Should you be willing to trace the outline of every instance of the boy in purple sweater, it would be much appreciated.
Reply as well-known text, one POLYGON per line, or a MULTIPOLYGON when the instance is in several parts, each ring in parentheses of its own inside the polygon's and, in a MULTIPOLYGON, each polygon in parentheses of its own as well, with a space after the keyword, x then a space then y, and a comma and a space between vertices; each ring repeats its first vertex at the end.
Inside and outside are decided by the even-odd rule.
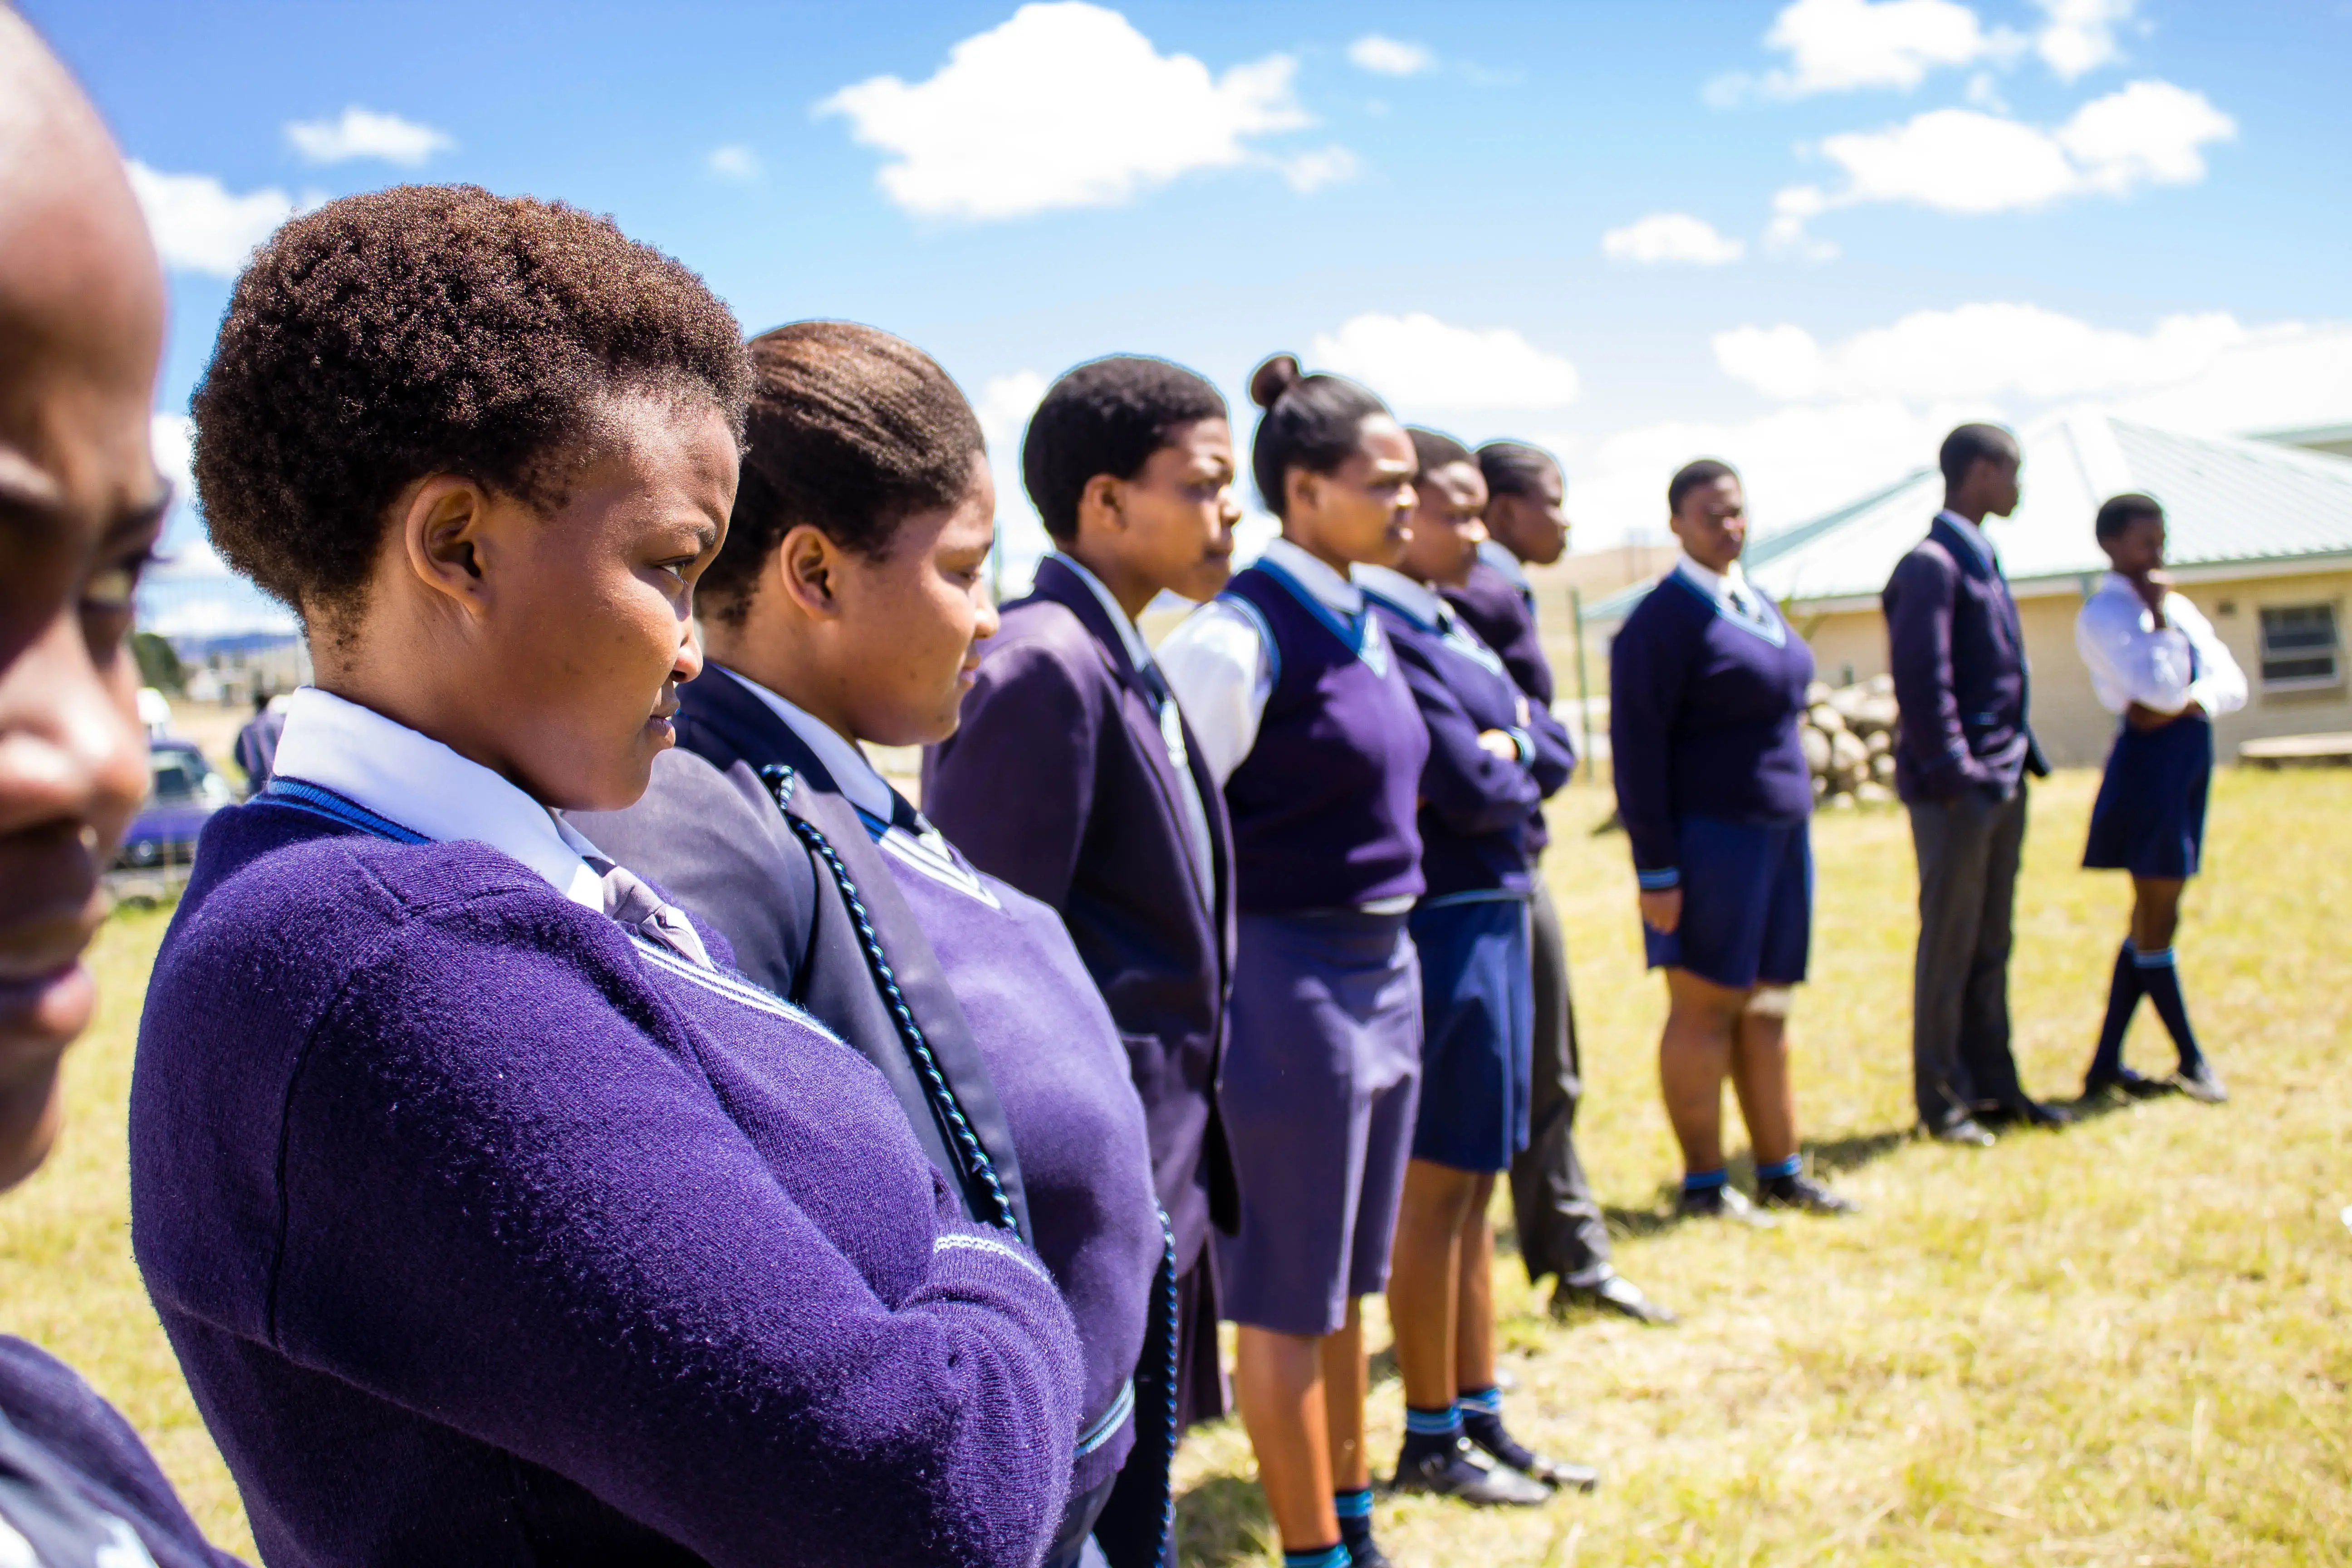
MULTIPOLYGON (((20 17, 0 7, 0 1186, 13 1185, 40 1165, 59 1126, 59 1059, 91 1017, 96 986, 79 957, 110 908, 100 880, 146 788, 146 755, 134 700, 140 677, 126 647, 137 578, 158 537, 170 494, 149 453, 148 426, 164 317, 161 273, 116 149, 85 99, 20 17)), ((29 1568, 217 1568, 233 1561, 207 1545, 131 1426, 69 1369, 22 1340, 0 1337, 0 1563, 29 1568)))
POLYGON ((334 202, 281 228, 240 277, 196 403, 195 471, 213 541, 229 563, 301 612, 320 683, 294 695, 269 789, 214 819, 153 973, 131 1100, 133 1240, 149 1289, 272 1563, 1032 1564, 1062 1511, 1082 1363, 1065 1307, 1036 1257, 1001 1230, 969 1222, 876 1069, 808 1017, 735 973, 725 944, 555 815, 629 805, 672 740, 678 687, 700 673, 691 591, 726 538, 750 378, 736 322, 694 275, 582 212, 468 187, 403 187, 334 202))
POLYGON ((1721 1092, 1728 1075, 1748 1129, 1763 1204, 1822 1214, 1845 1213, 1853 1205, 1803 1173, 1785 1031, 1793 988, 1807 973, 1812 889, 1809 825, 1813 795, 1797 731, 1814 663, 1809 647, 1738 567, 1747 531, 1743 485, 1729 466, 1704 458, 1681 468, 1668 487, 1671 526, 1685 553, 1626 620, 1612 649, 1612 737, 1619 811, 1632 846, 1649 965, 1665 970, 1670 1005, 1659 1053, 1664 1102, 1685 1156, 1681 1214, 1766 1221, 1727 1180, 1721 1136, 1721 1092))

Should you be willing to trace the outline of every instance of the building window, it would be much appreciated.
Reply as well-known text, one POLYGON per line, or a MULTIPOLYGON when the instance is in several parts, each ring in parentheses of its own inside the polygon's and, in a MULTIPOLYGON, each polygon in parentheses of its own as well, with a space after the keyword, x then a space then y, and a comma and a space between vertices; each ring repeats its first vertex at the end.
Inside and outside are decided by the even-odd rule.
POLYGON ((2263 606, 2260 612, 2260 675, 2262 687, 2269 690, 2290 690, 2332 687, 2342 683, 2340 648, 2336 606, 2332 605, 2263 606))

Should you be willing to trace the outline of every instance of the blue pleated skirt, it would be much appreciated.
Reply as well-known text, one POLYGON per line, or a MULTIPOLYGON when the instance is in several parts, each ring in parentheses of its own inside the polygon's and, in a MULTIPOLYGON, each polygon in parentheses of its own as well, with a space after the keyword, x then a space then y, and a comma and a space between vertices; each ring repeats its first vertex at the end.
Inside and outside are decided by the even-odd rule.
POLYGON ((2120 726, 2107 762, 2091 817, 2083 865, 2087 868, 2124 869, 2142 878, 2187 879, 2199 872, 2213 755, 2212 725, 2205 717, 2180 718, 2149 731, 2120 726))

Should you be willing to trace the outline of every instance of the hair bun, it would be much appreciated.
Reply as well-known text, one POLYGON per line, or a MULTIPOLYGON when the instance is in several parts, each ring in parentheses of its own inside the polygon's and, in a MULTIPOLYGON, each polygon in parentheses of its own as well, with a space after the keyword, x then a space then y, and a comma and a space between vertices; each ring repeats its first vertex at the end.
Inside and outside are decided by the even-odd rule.
POLYGON ((1301 367, 1296 354, 1279 353, 1266 359, 1253 372, 1247 389, 1253 401, 1259 407, 1271 409, 1282 395, 1304 378, 1301 367))

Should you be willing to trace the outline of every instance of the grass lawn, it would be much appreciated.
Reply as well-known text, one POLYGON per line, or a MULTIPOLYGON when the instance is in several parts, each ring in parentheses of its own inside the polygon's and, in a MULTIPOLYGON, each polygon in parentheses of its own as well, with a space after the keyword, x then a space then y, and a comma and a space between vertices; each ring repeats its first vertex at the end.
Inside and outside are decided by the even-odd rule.
MULTIPOLYGON (((1512 1515, 1383 1497, 1377 1527, 1400 1568, 1585 1563, 2352 1563, 2352 1237, 2336 1215, 2352 1199, 2352 1096, 2344 1084, 2352 981, 2352 775, 2225 773, 2216 782, 2207 877, 2193 889, 2179 948, 2192 1011, 2236 1098, 2219 1110, 2174 1099, 2117 1110, 2062 1134, 2013 1134, 1985 1153, 1909 1142, 1910 852, 1900 814, 1836 814, 1821 822, 1814 975, 1795 1016, 1801 1110, 1815 1160, 1866 1212, 1849 1221, 1790 1221, 1769 1232, 1661 1221, 1676 1165, 1652 1068, 1662 987, 1642 974, 1623 840, 1586 837, 1602 799, 1573 791, 1548 865, 1570 937, 1589 1081, 1580 1144, 1620 1231, 1619 1267, 1685 1315, 1671 1331, 1592 1319, 1555 1326, 1507 1257, 1498 1281, 1516 1426, 1538 1446, 1606 1467, 1602 1490, 1512 1515)), ((96 955, 109 1005, 70 1067, 71 1126, 51 1166, 0 1205, 0 1324, 64 1354, 131 1415, 216 1540, 251 1553, 236 1495, 194 1412, 129 1259, 122 1123, 137 1001, 163 918, 128 911, 110 925, 96 955)), ((2075 772, 2037 792, 2013 971, 2019 1056, 2031 1088, 2071 1098, 2095 1036, 2126 893, 2120 877, 2075 870, 2094 776, 2075 772)), ((1188 1563, 1260 1563, 1275 1556, 1244 1436, 1233 1423, 1195 1435, 1181 1461, 1188 1563)), ((1399 1384, 1381 1371, 1372 1397, 1375 1468, 1392 1459, 1402 1421, 1399 1384)), ((2136 1066, 2162 1068, 2169 1052, 2145 1008, 2130 1047, 2136 1066)))

